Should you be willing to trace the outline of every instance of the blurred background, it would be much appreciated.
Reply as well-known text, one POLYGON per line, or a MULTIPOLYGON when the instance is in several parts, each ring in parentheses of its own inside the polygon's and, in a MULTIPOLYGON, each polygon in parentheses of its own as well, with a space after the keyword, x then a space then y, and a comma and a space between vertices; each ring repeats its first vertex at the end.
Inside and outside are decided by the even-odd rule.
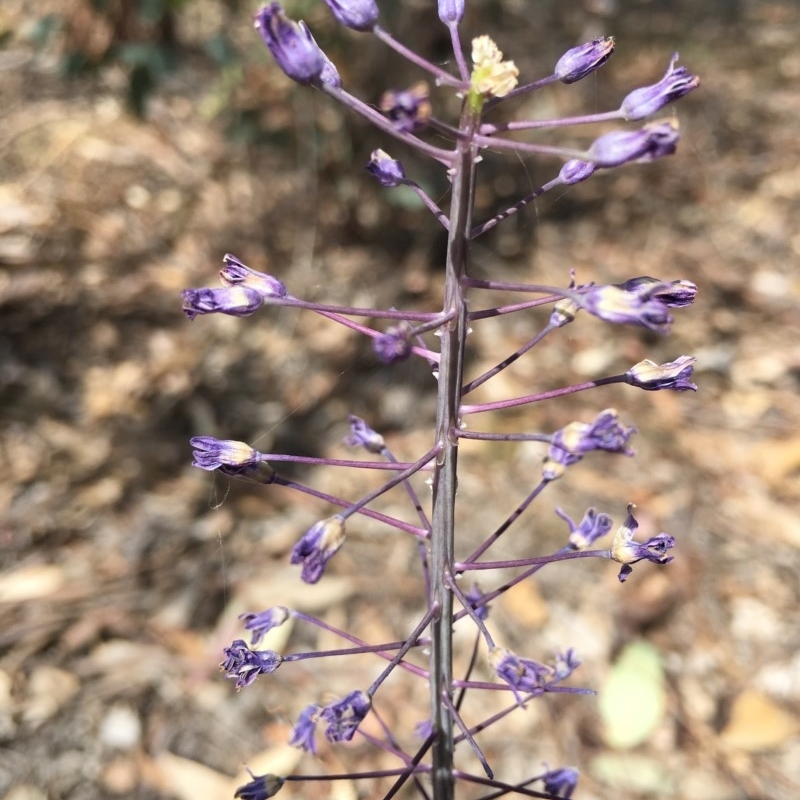
MULTIPOLYGON (((287 666, 238 695, 217 670, 223 647, 242 634, 236 615, 281 604, 307 611, 374 641, 390 641, 418 620, 422 602, 412 546, 367 524, 355 526, 320 585, 302 586, 287 554, 298 537, 331 509, 283 490, 232 484, 191 467, 189 437, 203 434, 248 441, 262 451, 343 457, 347 413, 357 413, 385 434, 398 458, 412 460, 429 446, 435 386, 424 365, 381 366, 358 336, 308 314, 269 308, 246 320, 212 316, 189 323, 180 311, 180 289, 215 285, 225 251, 282 279, 294 295, 329 302, 431 310, 440 294, 445 235, 404 189, 384 190, 362 170, 374 148, 386 148, 436 199, 447 202, 445 176, 314 91, 293 85, 271 61, 252 25, 253 6, 232 0, 3 0, 0 17, 0 796, 9 800, 232 797, 245 762, 256 771, 328 771, 390 765, 365 744, 321 750, 321 763, 285 745, 293 722, 305 704, 367 684, 377 673, 374 659, 287 666)), ((581 767, 580 799, 784 800, 800 793, 800 273, 799 9, 795 0, 469 0, 463 39, 489 32, 527 80, 546 75, 566 48, 599 35, 616 35, 617 53, 594 77, 521 100, 508 114, 547 117, 613 109, 630 89, 659 80, 674 49, 703 85, 667 112, 680 118, 682 141, 676 156, 651 166, 621 169, 543 199, 476 243, 475 275, 565 285, 573 268, 579 281, 616 282, 640 275, 695 280, 701 291, 667 338, 582 317, 487 389, 484 397, 522 394, 624 371, 638 361, 696 354, 698 394, 647 393, 616 385, 484 422, 501 430, 551 430, 613 405, 637 430, 635 459, 589 457, 546 495, 503 546, 506 554, 547 552, 562 545, 567 527, 552 512, 559 505, 577 521, 591 504, 623 521, 627 503, 635 502, 643 536, 668 531, 678 539, 675 563, 658 570, 639 565, 623 587, 612 564, 585 561, 547 569, 494 604, 490 621, 502 643, 540 661, 571 645, 584 662, 576 683, 601 689, 601 698, 548 697, 480 739, 499 776, 519 781, 545 763, 581 767)), ((461 492, 465 542, 477 541, 497 526, 539 476, 541 445, 464 447, 461 492)), ((353 93, 375 104, 384 88, 404 88, 420 76, 370 37, 340 29, 321 1, 286 2, 292 16, 305 19, 353 93)), ((489 217, 556 174, 555 161, 486 154, 476 217, 489 217)), ((431 0, 380 0, 382 25, 432 60, 447 61, 449 41, 431 0)), ((521 315, 476 327, 470 373, 477 374, 529 339, 547 317, 521 315)), ((380 693, 382 716, 405 737, 427 713, 424 688, 398 677, 380 693)), ((357 498, 373 483, 361 476, 322 468, 291 473, 321 489, 357 498)), ((281 797, 379 797, 380 786, 286 787, 281 797)), ((299 625, 285 646, 299 650, 334 645, 299 625)), ((597 134, 595 129, 546 133, 541 140, 582 145, 597 134)), ((434 91, 436 115, 452 110, 452 98, 434 91)))

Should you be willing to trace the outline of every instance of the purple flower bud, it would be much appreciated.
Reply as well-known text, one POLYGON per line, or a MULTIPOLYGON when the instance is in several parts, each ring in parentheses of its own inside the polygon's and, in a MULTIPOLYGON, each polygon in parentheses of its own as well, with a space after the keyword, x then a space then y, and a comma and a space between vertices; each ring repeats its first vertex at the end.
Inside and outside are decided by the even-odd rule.
POLYGON ((614 51, 615 43, 613 37, 601 37, 568 50, 557 62, 554 71, 555 77, 565 84, 570 84, 578 81, 593 72, 608 60, 614 51))
POLYGON ((581 182, 587 179, 596 171, 597 167, 592 161, 588 161, 576 159, 571 159, 565 163, 559 173, 559 178, 562 184, 571 185, 581 182))
POLYGON ((642 543, 634 541, 633 537, 638 527, 638 523, 632 515, 635 506, 631 503, 628 507, 628 515, 622 526, 618 529, 611 547, 612 558, 622 565, 617 579, 623 583, 632 571, 632 565, 642 560, 646 560, 659 564, 666 564, 673 560, 673 556, 667 556, 666 552, 675 545, 675 539, 668 534, 662 533, 642 543))
POLYGON ((544 784, 544 788, 547 793, 558 796, 567 800, 571 797, 577 785, 579 778, 579 773, 576 769, 570 768, 559 768, 547 772, 541 778, 544 784))
POLYGON ((587 152, 587 158, 594 162, 599 168, 609 168, 632 162, 642 163, 649 162, 674 153, 677 147, 679 132, 677 123, 671 120, 664 120, 651 123, 636 131, 614 131, 598 137, 592 144, 587 152))
POLYGON ((697 390, 697 386, 688 379, 692 376, 695 358, 691 356, 681 356, 675 361, 659 365, 647 358, 630 368, 626 374, 626 383, 647 390, 671 389, 676 391, 697 390))
POLYGON ((260 483, 270 483, 276 475, 263 455, 245 443, 233 440, 221 440, 208 436, 201 436, 191 438, 190 443, 194 449, 192 466, 209 471, 216 470, 223 474, 236 477, 245 477, 260 483))
POLYGON ((301 579, 307 583, 315 583, 319 581, 330 558, 338 551, 345 541, 345 521, 341 516, 336 515, 318 522, 312 526, 296 544, 291 552, 290 564, 302 564, 301 579))
POLYGON ((393 188, 402 185, 406 182, 405 174, 402 165, 399 161, 392 159, 387 153, 380 149, 372 151, 370 162, 366 166, 367 171, 372 175, 385 187, 393 188))
POLYGON ((373 349, 379 359, 384 363, 388 364, 405 360, 411 355, 412 349, 410 338, 411 328, 406 322, 389 328, 382 334, 373 339, 373 349))
POLYGON ((592 546, 594 542, 608 533, 612 524, 612 518, 606 513, 597 513, 595 507, 590 507, 586 511, 579 525, 575 524, 561 509, 556 509, 556 513, 569 524, 570 532, 568 546, 574 550, 585 550, 592 546))
POLYGON ((464 0, 438 0, 438 14, 441 21, 447 25, 457 24, 461 22, 465 9, 465 4, 464 0))
POLYGON ((390 90, 385 92, 380 99, 379 108, 394 124, 399 131, 413 133, 426 129, 432 113, 432 109, 429 97, 429 87, 425 81, 420 81, 405 90, 390 90))
POLYGON ((648 276, 641 276, 627 280, 620 284, 615 284, 619 288, 629 291, 635 291, 643 287, 652 287, 651 296, 667 306, 673 308, 679 308, 689 306, 694 302, 697 292, 697 286, 693 282, 683 279, 679 279, 667 282, 648 276))
POLYGON ((543 467, 543 476, 545 480, 554 480, 562 476, 567 467, 581 460, 585 453, 596 450, 623 454, 629 456, 633 455, 633 451, 628 447, 628 440, 636 431, 634 427, 627 428, 619 424, 616 409, 606 409, 591 423, 573 422, 554 433, 543 467))
POLYGON ((658 298, 658 291, 664 284, 643 284, 633 290, 625 290, 613 285, 591 287, 581 295, 580 305, 590 313, 607 322, 618 324, 627 324, 638 325, 660 333, 667 333, 673 320, 666 305, 658 298))
POLYGON ((556 655, 553 679, 552 683, 563 681, 571 675, 581 664, 575 653, 574 648, 568 648, 565 652, 560 652, 556 655))
POLYGON ((521 694, 534 692, 543 688, 547 682, 553 675, 553 669, 539 662, 529 659, 522 658, 506 648, 494 647, 489 652, 488 660, 491 667, 497 676, 511 687, 514 695, 518 702, 522 702, 521 694))
POLYGON ((351 427, 351 434, 344 439, 346 445, 353 446, 359 446, 374 454, 382 454, 386 448, 385 440, 382 436, 366 424, 364 420, 354 415, 349 415, 348 420, 351 427))
POLYGON ((315 738, 316 726, 319 720, 319 715, 320 707, 316 704, 312 704, 303 710, 293 730, 289 745, 298 747, 316 756, 316 743, 315 738))
POLYGON ((281 606, 277 606, 259 613, 250 612, 239 615, 239 619, 245 621, 244 629, 252 631, 251 646, 255 647, 260 643, 263 638, 271 629, 279 627, 290 617, 291 613, 286 607, 281 606))
POLYGON ((476 615, 480 620, 485 621, 489 615, 489 604, 483 600, 485 595, 479 588, 477 584, 473 584, 472 588, 465 594, 466 599, 468 600, 476 615))
POLYGON ((554 328, 560 328, 574 321, 576 315, 580 307, 573 299, 565 298, 555 304, 549 320, 549 325, 554 328))
POLYGON ((193 320, 196 316, 213 313, 221 313, 229 315, 242 317, 250 315, 260 308, 263 303, 263 295, 257 290, 243 286, 232 286, 234 287, 186 289, 181 292, 182 301, 182 309, 188 319, 193 320))
POLYGON ((273 2, 256 13, 255 25, 259 30, 266 45, 281 68, 291 79, 303 84, 312 83, 320 77, 325 65, 323 54, 306 27, 298 24, 287 17, 279 3, 273 2))
POLYGON ((583 454, 597 450, 633 455, 628 446, 628 440, 636 430, 632 427, 628 428, 619 423, 616 409, 606 409, 599 414, 592 423, 573 422, 556 432, 553 436, 553 445, 575 454, 583 454))
POLYGON ((275 671, 283 661, 283 656, 273 651, 255 651, 250 649, 243 640, 235 640, 230 647, 224 649, 226 658, 220 666, 228 678, 236 680, 236 688, 240 689, 253 683, 260 674, 269 674, 275 671))
POLYGON ((251 772, 252 780, 246 784, 238 788, 233 796, 239 800, 265 800, 274 796, 281 788, 285 782, 285 778, 270 774, 256 776, 251 772))
POLYGON ((273 276, 253 270, 231 254, 226 254, 223 259, 224 267, 219 273, 222 283, 229 287, 242 286, 259 292, 264 300, 286 297, 288 293, 284 284, 273 276))
POLYGON ((651 115, 659 110, 669 103, 682 97, 697 87, 700 82, 698 77, 689 73, 685 67, 675 67, 679 54, 675 52, 664 76, 658 83, 632 91, 625 97, 621 105, 621 110, 627 120, 639 120, 651 115))
POLYGON ((325 0, 335 17, 341 24, 358 31, 368 31, 374 27, 378 17, 378 8, 374 0, 325 0))
POLYGON ((340 701, 325 706, 319 715, 327 724, 325 735, 328 741, 332 743, 351 740, 360 724, 366 716, 371 707, 371 697, 365 692, 358 690, 348 694, 340 701))
MULTIPOLYGON (((323 62, 322 70, 319 76, 320 83, 335 88, 341 88, 342 84, 341 77, 336 67, 323 51, 320 49, 323 62)), ((313 44, 318 47, 316 41, 304 21, 298 23, 303 32, 308 36, 313 44)))

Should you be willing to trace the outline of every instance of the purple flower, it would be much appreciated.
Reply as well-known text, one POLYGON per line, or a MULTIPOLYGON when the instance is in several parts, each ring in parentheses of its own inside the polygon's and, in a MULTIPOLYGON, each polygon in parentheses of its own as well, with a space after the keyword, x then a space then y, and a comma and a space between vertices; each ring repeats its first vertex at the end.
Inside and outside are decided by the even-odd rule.
POLYGON ((575 159, 571 159, 564 164, 559 173, 559 180, 566 185, 573 185, 588 179, 596 170, 596 165, 591 161, 575 159))
POLYGON ((570 453, 581 455, 594 450, 601 450, 632 455, 627 445, 631 435, 635 432, 635 428, 627 428, 619 424, 616 409, 606 409, 599 414, 592 423, 573 422, 558 431, 553 435, 552 446, 566 450, 570 453))
POLYGON ((410 340, 411 329, 408 323, 401 323, 388 329, 373 339, 373 350, 381 362, 388 364, 405 360, 411 355, 412 347, 410 340))
POLYGON ((579 778, 579 773, 576 769, 566 767, 548 771, 539 778, 543 781, 545 791, 550 794, 559 796, 567 800, 571 797, 577 785, 579 778))
POLYGON ((367 424, 364 420, 354 415, 349 415, 348 419, 351 429, 351 434, 344 439, 346 445, 353 446, 361 446, 369 452, 375 454, 382 454, 386 449, 386 445, 383 437, 370 427, 367 424))
POLYGON ((626 383, 647 390, 671 389, 676 391, 697 390, 697 386, 689 380, 692 375, 696 358, 692 356, 682 356, 674 361, 659 365, 648 359, 643 360, 629 369, 626 374, 626 383))
POLYGON ((189 319, 193 320, 196 316, 213 313, 221 313, 229 315, 242 317, 250 315, 260 308, 263 302, 263 295, 257 290, 243 286, 233 286, 235 287, 214 288, 186 289, 180 293, 183 300, 182 309, 189 319))
POLYGON ((612 524, 612 519, 608 514, 602 513, 598 514, 594 508, 590 507, 586 511, 579 525, 575 524, 561 509, 556 509, 557 514, 566 521, 570 529, 568 545, 572 550, 586 550, 596 541, 608 533, 612 524))
POLYGON ((659 291, 665 284, 643 284, 632 290, 626 290, 614 285, 592 286, 581 294, 579 302, 581 307, 604 321, 616 324, 629 324, 641 326, 660 333, 667 333, 673 321, 667 305, 659 298, 659 291))
POLYGON ((245 621, 245 629, 252 632, 251 645, 254 647, 258 645, 266 634, 272 629, 280 626, 290 617, 291 613, 286 607, 281 606, 277 606, 259 613, 250 612, 239 615, 239 619, 245 621))
POLYGON ((291 553, 290 564, 302 564, 301 579, 307 583, 315 583, 319 581, 330 558, 335 554, 345 541, 345 522, 343 517, 336 515, 318 522, 312 526, 296 544, 291 553))
POLYGON ((581 664, 580 660, 576 656, 573 648, 568 648, 566 651, 558 653, 555 660, 554 673, 552 683, 559 682, 569 677, 581 664))
POLYGON ((677 147, 679 132, 677 123, 671 120, 661 120, 649 124, 638 130, 632 131, 614 131, 598 137, 592 144, 587 152, 587 158, 595 163, 598 168, 613 168, 629 162, 646 163, 674 153, 677 147))
POLYGON ((672 562, 673 558, 665 553, 675 545, 675 539, 668 534, 662 533, 642 543, 634 541, 633 537, 638 527, 638 523, 633 516, 634 504, 629 504, 628 509, 628 515, 622 526, 618 529, 611 547, 611 554, 613 559, 622 564, 618 577, 620 582, 624 582, 632 571, 632 565, 640 561, 645 560, 660 564, 672 562))
POLYGON ((669 103, 682 97, 697 87, 700 82, 698 77, 689 73, 685 67, 676 67, 679 53, 674 53, 663 79, 656 84, 634 90, 625 97, 620 108, 627 120, 637 120, 642 119, 656 112, 669 103))
POLYGON ((615 45, 613 37, 601 37, 568 50, 557 62, 554 71, 555 78, 566 84, 571 84, 592 73, 608 60, 613 53, 615 45))
POLYGON ((534 660, 522 658, 506 648, 494 647, 489 651, 489 664, 497 676, 511 687, 514 695, 518 702, 522 701, 521 694, 534 692, 543 688, 554 673, 552 668, 534 660))
POLYGON ((429 87, 425 81, 420 81, 405 90, 390 90, 385 92, 380 99, 379 108, 394 124, 399 131, 413 133, 425 130, 431 117, 432 109, 429 97, 429 87))
POLYGON ((243 640, 235 640, 230 647, 224 649, 226 659, 220 665, 227 677, 236 680, 236 688, 240 689, 253 683, 260 674, 269 674, 275 671, 283 661, 283 656, 273 651, 252 651, 243 640))
POLYGON ((447 25, 451 25, 460 23, 463 17, 465 8, 465 0, 438 0, 438 14, 441 21, 447 25))
POLYGON ((286 297, 288 293, 284 284, 273 276, 253 270, 231 254, 226 254, 223 259, 224 267, 219 273, 222 283, 229 287, 242 286, 259 292, 264 300, 286 297))
POLYGON ((384 187, 393 188, 402 185, 407 182, 402 164, 398 161, 390 157, 387 153, 380 149, 372 151, 370 161, 366 167, 367 171, 377 179, 384 187))
POLYGON ((648 276, 641 276, 627 280, 620 284, 614 284, 619 288, 628 291, 637 291, 645 287, 650 287, 651 291, 650 296, 667 306, 671 308, 679 308, 689 306, 694 302, 697 292, 697 286, 693 282, 683 279, 679 279, 667 282, 648 276))
POLYGON ((320 77, 325 65, 325 59, 322 52, 305 26, 297 23, 287 17, 279 3, 273 2, 256 13, 255 26, 259 30, 266 45, 281 68, 291 79, 303 84, 312 83, 320 77))
POLYGON ((319 715, 320 707, 316 704, 311 704, 302 711, 298 720, 293 730, 289 745, 298 747, 316 756, 316 744, 315 737, 316 727, 319 720, 319 715))
POLYGON ((553 328, 560 328, 574 321, 576 315, 580 307, 577 302, 569 298, 564 298, 555 304, 549 319, 549 325, 553 328))
POLYGON ((378 9, 374 0, 325 0, 335 17, 341 24, 358 31, 368 31, 374 27, 378 17, 378 9))
POLYGON ((477 584, 473 584, 472 588, 465 594, 466 599, 468 600, 475 614, 480 620, 485 621, 489 615, 489 604, 482 599, 486 596, 479 588, 477 584))
POLYGON ((223 474, 238 477, 245 477, 260 483, 270 483, 276 475, 263 455, 243 442, 232 440, 222 440, 207 436, 200 436, 191 438, 190 443, 194 449, 192 465, 208 471, 216 470, 223 474))
POLYGON ((328 741, 332 743, 351 740, 360 724, 366 716, 371 707, 371 698, 367 693, 357 689, 345 696, 342 700, 325 706, 320 713, 321 719, 328 723, 324 733, 328 741))
POLYGON ((233 796, 241 800, 265 800, 272 797, 278 792, 285 782, 285 778, 270 774, 256 776, 248 769, 252 778, 250 782, 238 788, 233 796))

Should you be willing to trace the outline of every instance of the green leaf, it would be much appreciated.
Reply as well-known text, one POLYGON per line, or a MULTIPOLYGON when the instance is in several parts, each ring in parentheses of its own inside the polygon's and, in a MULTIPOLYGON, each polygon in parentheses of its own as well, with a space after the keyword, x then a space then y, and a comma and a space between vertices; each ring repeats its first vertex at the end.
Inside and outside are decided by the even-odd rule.
POLYGON ((641 639, 630 644, 624 649, 599 693, 598 705, 603 724, 603 739, 609 746, 620 749, 632 748, 647 740, 662 721, 666 707, 666 697, 663 670, 659 650, 641 639))

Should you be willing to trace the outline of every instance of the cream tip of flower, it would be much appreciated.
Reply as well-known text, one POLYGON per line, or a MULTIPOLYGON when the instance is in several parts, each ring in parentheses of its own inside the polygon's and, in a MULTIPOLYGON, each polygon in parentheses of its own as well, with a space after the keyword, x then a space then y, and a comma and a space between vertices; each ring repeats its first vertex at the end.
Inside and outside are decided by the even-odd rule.
POLYGON ((471 77, 472 90, 483 96, 503 97, 511 92, 516 86, 519 72, 513 61, 502 61, 503 55, 495 43, 489 36, 483 35, 472 40, 472 59, 474 67, 471 77))

